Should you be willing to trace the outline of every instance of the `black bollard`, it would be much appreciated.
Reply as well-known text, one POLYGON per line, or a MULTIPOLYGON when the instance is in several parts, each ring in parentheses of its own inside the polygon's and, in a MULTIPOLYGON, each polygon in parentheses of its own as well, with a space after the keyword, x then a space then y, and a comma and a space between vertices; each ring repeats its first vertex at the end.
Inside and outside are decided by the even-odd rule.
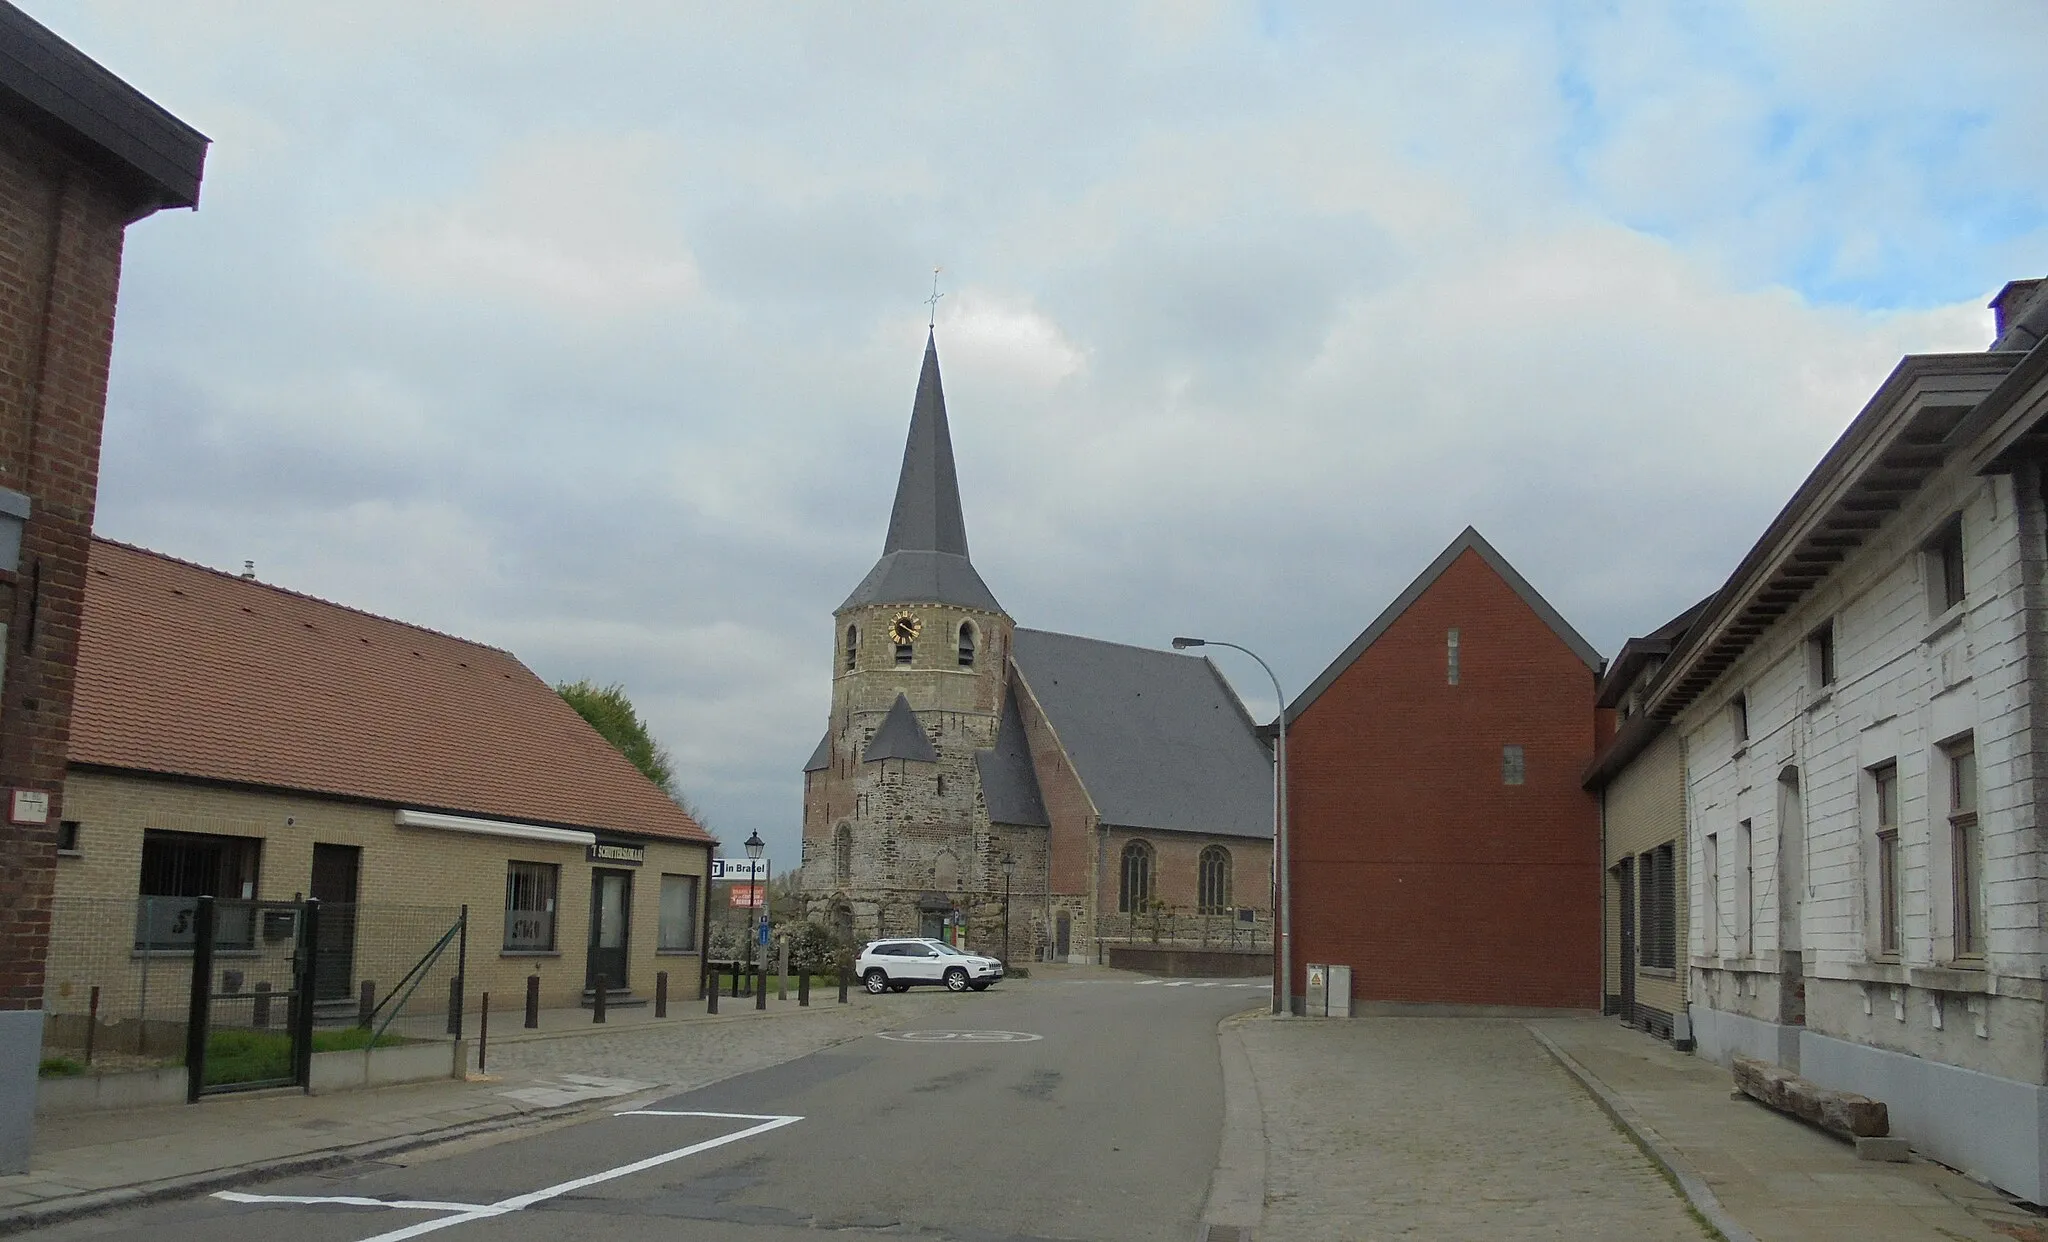
POLYGON ((798 974, 798 1002, 800 1007, 809 1007, 810 975, 807 969, 798 974))
POLYGON ((720 986, 717 974, 714 970, 710 978, 710 986, 705 989, 707 1008, 707 1013, 714 1015, 718 1013, 720 986))
POLYGON ((601 974, 597 978, 594 992, 593 1009, 593 1024, 606 1024, 606 1007, 608 987, 607 977, 601 974))
POLYGON ((742 971, 740 965, 736 960, 733 965, 733 975, 730 995, 734 998, 738 998, 741 994, 741 979, 742 971))
POLYGON ((839 970, 838 981, 838 1003, 843 1004, 848 1003, 848 997, 850 978, 850 970, 843 965, 839 970))
POLYGON ((524 1029, 537 1029, 539 1025, 540 997, 540 975, 536 972, 528 977, 526 984, 524 1029))
POLYGON ((656 988, 654 1010, 654 1016, 658 1019, 665 1018, 667 1014, 669 976, 667 971, 658 971, 656 977, 656 988))
POLYGON ((755 1009, 760 1010, 766 1009, 766 963, 764 962, 757 973, 757 977, 755 981, 755 1009))
POLYGON ((362 980, 359 990, 358 1026, 368 1030, 373 1024, 376 1010, 374 981, 362 980))

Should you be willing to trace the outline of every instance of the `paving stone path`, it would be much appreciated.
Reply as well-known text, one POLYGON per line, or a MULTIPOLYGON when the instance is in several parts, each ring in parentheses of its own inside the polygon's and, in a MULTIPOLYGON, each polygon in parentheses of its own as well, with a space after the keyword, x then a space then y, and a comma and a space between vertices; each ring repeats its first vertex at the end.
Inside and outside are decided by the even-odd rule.
POLYGON ((1361 1018, 1346 1023, 1253 1018, 1240 1027, 1257 1083, 1268 1143, 1266 1236, 1306 1242, 1402 1238, 1514 1240, 1557 1239, 1588 1240, 1695 1239, 1707 1236, 1656 1168, 1535 1042, 1518 1020, 1361 1018))

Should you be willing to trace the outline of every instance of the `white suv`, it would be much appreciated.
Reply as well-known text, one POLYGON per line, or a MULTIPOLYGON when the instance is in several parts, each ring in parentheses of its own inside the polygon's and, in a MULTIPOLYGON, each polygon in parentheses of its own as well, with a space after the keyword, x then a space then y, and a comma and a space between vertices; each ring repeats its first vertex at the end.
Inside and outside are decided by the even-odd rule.
POLYGON ((869 994, 880 994, 886 990, 902 993, 919 984, 942 984, 951 991, 984 991, 1004 975, 1003 963, 994 958, 966 953, 941 940, 924 938, 883 939, 866 944, 854 967, 869 994))

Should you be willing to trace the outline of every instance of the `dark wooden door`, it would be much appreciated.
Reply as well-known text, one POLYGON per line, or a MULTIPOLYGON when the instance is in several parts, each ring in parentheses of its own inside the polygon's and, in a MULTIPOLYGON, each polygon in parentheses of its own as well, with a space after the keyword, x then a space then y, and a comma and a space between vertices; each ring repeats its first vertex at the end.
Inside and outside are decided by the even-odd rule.
POLYGON ((627 988, 628 945, 631 908, 631 872, 599 869, 593 871, 590 936, 586 976, 586 989, 595 989, 601 977, 611 990, 627 988))
POLYGON ((1638 962, 1637 927, 1637 900, 1633 859, 1624 859, 1616 869, 1619 889, 1619 929, 1618 946, 1620 989, 1620 1013, 1632 1025, 1636 1020, 1635 988, 1638 962))
POLYGON ((353 955, 357 924, 358 889, 360 873, 360 847, 318 843, 314 844, 309 894, 321 903, 317 940, 314 950, 315 1001, 344 1000, 353 993, 353 955))
POLYGON ((1071 917, 1067 911, 1061 910, 1056 917, 1055 952, 1055 961, 1066 962, 1070 954, 1071 936, 1071 917))

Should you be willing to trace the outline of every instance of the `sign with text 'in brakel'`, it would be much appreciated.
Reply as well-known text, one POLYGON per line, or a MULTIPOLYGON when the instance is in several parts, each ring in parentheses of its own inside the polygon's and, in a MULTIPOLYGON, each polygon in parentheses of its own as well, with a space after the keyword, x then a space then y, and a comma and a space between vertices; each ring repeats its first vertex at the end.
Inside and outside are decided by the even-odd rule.
POLYGON ((712 859, 711 864, 712 870, 710 878, 715 881, 765 881, 769 879, 768 860, 736 859, 712 859))

